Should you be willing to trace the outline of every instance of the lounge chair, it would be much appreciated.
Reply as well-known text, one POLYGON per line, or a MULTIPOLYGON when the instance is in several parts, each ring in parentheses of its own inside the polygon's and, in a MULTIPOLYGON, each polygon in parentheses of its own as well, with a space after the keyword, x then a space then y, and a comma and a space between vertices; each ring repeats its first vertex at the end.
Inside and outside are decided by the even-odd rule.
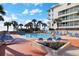
POLYGON ((61 32, 57 32, 57 35, 61 35, 61 32))
POLYGON ((62 40, 61 37, 57 36, 56 36, 52 38, 56 41, 62 40))
POLYGON ((56 40, 61 40, 61 37, 57 37, 56 40))
POLYGON ((52 41, 52 38, 48 38, 47 41, 52 41))
POLYGON ((72 35, 69 31, 68 34, 69 36, 73 36, 72 35))
POLYGON ((39 38, 39 40, 43 41, 43 38, 39 38))
POLYGON ((75 33, 75 36, 78 37, 79 37, 78 33, 75 33))

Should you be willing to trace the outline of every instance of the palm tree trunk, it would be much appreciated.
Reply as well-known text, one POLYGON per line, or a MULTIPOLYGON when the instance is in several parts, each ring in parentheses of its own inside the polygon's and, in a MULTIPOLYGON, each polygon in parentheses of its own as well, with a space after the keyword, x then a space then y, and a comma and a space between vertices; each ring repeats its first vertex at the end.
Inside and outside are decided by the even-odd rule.
POLYGON ((9 29, 9 26, 7 26, 7 33, 9 29))
POLYGON ((22 25, 21 28, 22 30, 22 25))
POLYGON ((34 21, 34 28, 36 28, 36 23, 34 21))
POLYGON ((45 31, 45 26, 43 30, 45 31))

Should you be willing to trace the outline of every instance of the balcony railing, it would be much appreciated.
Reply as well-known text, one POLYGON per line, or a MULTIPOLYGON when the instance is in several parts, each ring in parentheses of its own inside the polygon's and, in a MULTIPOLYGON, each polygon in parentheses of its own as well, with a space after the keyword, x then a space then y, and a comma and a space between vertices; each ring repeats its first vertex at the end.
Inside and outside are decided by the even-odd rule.
POLYGON ((75 21, 79 21, 79 18, 75 19, 71 19, 67 20, 62 20, 62 22, 66 22, 75 21))
POLYGON ((79 12, 79 11, 75 11, 70 13, 60 15, 59 17, 58 15, 58 18, 62 17, 73 14, 78 14, 79 12))
POLYGON ((75 26, 60 26, 57 28, 79 28, 79 25, 75 26))

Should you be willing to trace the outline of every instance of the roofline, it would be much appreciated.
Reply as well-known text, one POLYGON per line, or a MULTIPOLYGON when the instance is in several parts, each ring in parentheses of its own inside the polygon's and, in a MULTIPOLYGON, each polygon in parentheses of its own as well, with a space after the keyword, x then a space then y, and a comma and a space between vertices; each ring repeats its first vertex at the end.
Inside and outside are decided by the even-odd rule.
POLYGON ((47 10, 53 9, 57 7, 62 6, 58 4, 54 6, 47 10))
POLYGON ((62 6, 58 4, 56 5, 55 6, 50 8, 51 9, 53 9, 57 7, 62 6))

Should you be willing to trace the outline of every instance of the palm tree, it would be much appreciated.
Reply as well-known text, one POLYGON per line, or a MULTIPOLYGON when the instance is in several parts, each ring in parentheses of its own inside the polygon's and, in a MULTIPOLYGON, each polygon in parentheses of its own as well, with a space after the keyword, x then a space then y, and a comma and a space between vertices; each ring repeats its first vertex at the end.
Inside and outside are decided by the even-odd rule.
POLYGON ((34 19, 32 20, 34 28, 36 28, 36 19, 34 19))
POLYGON ((27 24, 24 25, 26 28, 27 29, 29 25, 27 24))
POLYGON ((4 6, 0 5, 0 14, 5 15, 5 10, 4 12, 3 7, 4 6))
POLYGON ((4 6, 0 5, 0 14, 3 14, 1 15, 0 16, 0 21, 4 21, 4 17, 3 19, 2 15, 5 15, 5 10, 4 12, 3 7, 4 6))
POLYGON ((19 24, 20 28, 21 30, 23 25, 23 24, 19 24))
POLYGON ((38 21, 37 24, 37 28, 41 28, 42 22, 43 21, 38 21))
POLYGON ((5 21, 4 26, 7 26, 7 33, 9 30, 9 26, 11 26, 11 22, 6 22, 5 21))
POLYGON ((34 23, 30 22, 28 24, 30 27, 31 30, 33 28, 33 24, 34 23))
POLYGON ((16 21, 12 21, 12 23, 14 30, 17 30, 18 28, 18 23, 16 21))
POLYGON ((1 15, 0 17, 0 21, 4 21, 4 19, 1 15))
POLYGON ((46 23, 42 23, 43 29, 44 31, 47 25, 46 23))

